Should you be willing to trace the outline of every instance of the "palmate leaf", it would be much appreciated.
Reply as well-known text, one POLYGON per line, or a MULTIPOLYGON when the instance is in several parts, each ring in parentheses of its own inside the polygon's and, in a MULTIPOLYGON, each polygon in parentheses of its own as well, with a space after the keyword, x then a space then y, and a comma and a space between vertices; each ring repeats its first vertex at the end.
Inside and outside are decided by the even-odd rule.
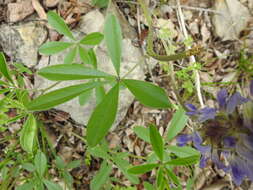
POLYGON ((158 108, 169 108, 171 105, 165 92, 163 89, 148 82, 136 80, 128 79, 123 79, 122 81, 126 86, 132 93, 138 101, 144 105, 149 107, 158 108))
POLYGON ((115 78, 115 76, 113 76, 104 72, 94 69, 87 67, 81 64, 60 64, 56 65, 45 67, 39 70, 38 73, 41 76, 49 80, 58 81, 77 80, 87 79, 96 78, 115 78))
POLYGON ((67 87, 56 90, 50 92, 40 96, 31 101, 29 105, 27 105, 27 109, 30 111, 39 111, 46 110, 63 103, 68 101, 78 96, 84 92, 93 88, 101 84, 98 82, 89 82, 91 83, 86 83, 67 87))
POLYGON ((48 42, 42 45, 39 49, 39 53, 46 55, 52 55, 60 52, 72 46, 73 44, 74 43, 65 42, 55 41, 51 41, 53 42, 48 42))
POLYGON ((122 50, 122 34, 120 25, 118 19, 117 21, 117 17, 112 14, 108 14, 106 18, 104 28, 105 42, 107 47, 108 53, 111 59, 115 69, 118 75, 119 75, 120 71, 121 56, 122 50))
POLYGON ((73 40, 75 40, 75 39, 70 30, 62 18, 56 13, 52 11, 48 11, 47 15, 48 21, 48 22, 55 30, 61 34, 62 34, 68 37, 73 40))
POLYGON ((119 84, 117 83, 114 87, 110 89, 110 90, 96 107, 93 112, 88 122, 87 127, 87 141, 89 146, 92 147, 96 146, 105 136, 114 122, 116 116, 118 104, 119 90, 119 84))

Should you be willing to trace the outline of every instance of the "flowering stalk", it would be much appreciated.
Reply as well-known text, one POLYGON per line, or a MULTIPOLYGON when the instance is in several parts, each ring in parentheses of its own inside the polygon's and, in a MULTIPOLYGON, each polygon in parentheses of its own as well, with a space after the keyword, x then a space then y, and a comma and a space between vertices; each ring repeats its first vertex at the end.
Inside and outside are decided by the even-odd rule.
MULTIPOLYGON (((218 169, 221 169, 227 173, 230 173, 234 182, 238 187, 242 182, 246 178, 253 181, 253 102, 251 99, 242 97, 240 93, 237 92, 230 96, 228 94, 227 89, 222 89, 217 93, 218 108, 214 108, 206 107, 198 110, 193 104, 185 104, 188 110, 187 114, 195 118, 199 122, 203 123, 203 127, 198 131, 196 131, 192 134, 185 134, 178 136, 177 140, 179 146, 183 146, 192 141, 195 148, 201 152, 200 168, 204 168, 209 160, 210 160, 216 165, 218 169), (237 107, 243 104, 243 112, 240 114, 237 107), (225 158, 228 162, 226 165, 224 162, 225 158)), ((250 85, 250 93, 253 98, 253 80, 250 85)))

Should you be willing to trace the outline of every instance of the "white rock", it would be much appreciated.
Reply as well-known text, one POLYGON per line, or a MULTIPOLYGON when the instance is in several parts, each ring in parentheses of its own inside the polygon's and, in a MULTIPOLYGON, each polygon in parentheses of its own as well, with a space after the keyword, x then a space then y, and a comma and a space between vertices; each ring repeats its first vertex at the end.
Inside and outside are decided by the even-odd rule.
POLYGON ((216 34, 224 40, 233 40, 237 39, 240 33, 247 25, 251 18, 250 19, 250 14, 248 9, 242 4, 237 0, 216 0, 214 4, 214 9, 222 13, 222 15, 216 14, 213 17, 213 22, 215 29, 216 34))

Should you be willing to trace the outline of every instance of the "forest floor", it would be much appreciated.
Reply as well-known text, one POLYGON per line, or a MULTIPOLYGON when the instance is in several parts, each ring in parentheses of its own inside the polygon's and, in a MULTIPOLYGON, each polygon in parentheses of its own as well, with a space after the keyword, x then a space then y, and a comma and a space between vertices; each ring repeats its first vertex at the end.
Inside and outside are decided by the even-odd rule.
MULTIPOLYGON (((253 77, 253 68, 252 64, 253 58, 253 0, 181 0, 179 9, 177 0, 162 1, 148 0, 144 1, 149 5, 149 10, 153 17, 153 23, 157 31, 165 35, 172 42, 169 51, 182 51, 187 46, 199 46, 204 48, 199 54, 195 55, 193 60, 188 58, 169 63, 174 65, 178 91, 184 102, 189 102, 201 106, 202 102, 207 106, 215 106, 215 98, 218 91, 223 87, 232 91, 236 88, 242 89, 247 87, 248 81, 253 77), (180 10, 182 10, 184 23, 181 19, 180 10), (188 37, 183 32, 185 27, 188 37), (242 6, 247 10, 244 14, 242 6)), ((66 163, 75 160, 82 160, 82 164, 69 171, 74 180, 74 189, 81 190, 89 189, 90 181, 101 166, 101 160, 86 153, 87 148, 82 137, 85 132, 85 127, 72 119, 69 113, 59 110, 54 109, 39 113, 39 117, 45 126, 48 135, 56 152, 66 163)), ((150 123, 156 124, 161 134, 165 133, 173 115, 173 111, 148 108, 142 105, 138 101, 134 101, 129 108, 125 117, 116 128, 107 135, 107 140, 110 148, 120 152, 127 152, 136 156, 129 160, 134 166, 143 162, 138 158, 146 155, 150 152, 151 146, 137 137, 133 130, 134 126, 146 126, 150 123)), ((79 18, 90 11, 98 8, 87 1, 75 0, 50 1, 50 0, 38 1, 34 0, 24 5, 24 1, 7 0, 0 0, 0 25, 8 23, 22 25, 25 19, 31 17, 35 20, 45 19, 47 10, 55 10, 61 15, 72 29, 78 26, 79 18), (20 11, 25 9, 24 13, 16 12, 14 6, 10 16, 9 4, 15 6, 20 11), (23 8, 18 8, 22 4, 23 8)), ((205 169, 194 168, 195 178, 194 190, 225 190, 234 189, 253 190, 252 184, 246 182, 240 187, 234 187, 231 183, 231 177, 218 169, 210 162, 205 169)), ((132 0, 118 0, 113 2, 125 21, 133 28, 137 35, 137 39, 132 39, 132 43, 139 47, 144 55, 146 54, 146 43, 148 31, 148 26, 141 10, 136 1, 132 0)), ((177 103, 177 99, 172 87, 169 67, 167 63, 156 61, 147 57, 146 66, 145 80, 153 82, 166 90, 172 103, 177 103)), ((114 185, 129 187, 131 184, 118 169, 114 168, 111 177, 116 179, 114 185)), ((188 167, 176 167, 174 171, 184 184, 192 172, 188 167)), ((22 124, 22 120, 11 125, 9 130, 0 133, 0 138, 16 133, 22 124)), ((5 157, 5 148, 16 142, 12 138, 11 140, 0 144, 0 159, 5 157)), ((160 54, 166 54, 161 40, 155 40, 155 51, 160 54)), ((49 171, 50 175, 54 176, 55 181, 59 181, 59 175, 52 161, 52 166, 49 171)), ((140 176, 141 181, 154 181, 154 172, 140 176)), ((60 40, 61 36, 51 32, 48 38, 60 40)), ((189 132, 194 121, 190 121, 184 132, 189 132)), ((141 182, 135 189, 145 189, 141 182)), ((17 146, 13 151, 20 152, 21 148, 17 146)), ((9 116, 15 115, 15 110, 11 110, 9 116)), ((99 10, 105 13, 105 8, 99 10)), ((170 144, 176 144, 175 139, 170 144)))

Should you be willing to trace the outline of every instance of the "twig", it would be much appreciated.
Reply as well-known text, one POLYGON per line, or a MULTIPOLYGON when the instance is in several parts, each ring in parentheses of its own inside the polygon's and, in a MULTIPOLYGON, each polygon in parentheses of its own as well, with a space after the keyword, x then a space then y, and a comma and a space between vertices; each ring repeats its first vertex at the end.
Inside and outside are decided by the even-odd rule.
MULTIPOLYGON (((223 13, 212 9, 197 7, 193 7, 189 6, 181 5, 181 8, 192 10, 205 12, 209 12, 221 15, 223 15, 223 13)), ((178 6, 170 5, 169 7, 174 9, 178 9, 178 6)))
MULTIPOLYGON (((201 92, 201 89, 200 78, 199 74, 197 70, 194 70, 195 79, 195 83, 197 94, 200 104, 201 108, 205 107, 204 106, 203 100, 201 92)), ((185 26, 184 15, 183 15, 181 7, 180 2, 181 1, 177 0, 178 13, 179 21, 183 34, 186 37, 184 38, 188 38, 188 34, 185 26)), ((194 55, 190 56, 190 63, 195 63, 196 61, 195 57, 193 56, 194 55)), ((190 49, 189 45, 188 47, 185 48, 190 49)))
MULTIPOLYGON (((141 31, 140 18, 140 7, 141 6, 137 5, 137 19, 138 33, 139 39, 141 35, 141 31)), ((144 64, 146 65, 147 71, 149 74, 151 78, 151 81, 154 82, 154 78, 150 67, 149 63, 147 63, 147 59, 144 58, 144 64)), ((141 54, 144 55, 145 55, 145 49, 141 43, 140 44, 141 50, 141 54)))

